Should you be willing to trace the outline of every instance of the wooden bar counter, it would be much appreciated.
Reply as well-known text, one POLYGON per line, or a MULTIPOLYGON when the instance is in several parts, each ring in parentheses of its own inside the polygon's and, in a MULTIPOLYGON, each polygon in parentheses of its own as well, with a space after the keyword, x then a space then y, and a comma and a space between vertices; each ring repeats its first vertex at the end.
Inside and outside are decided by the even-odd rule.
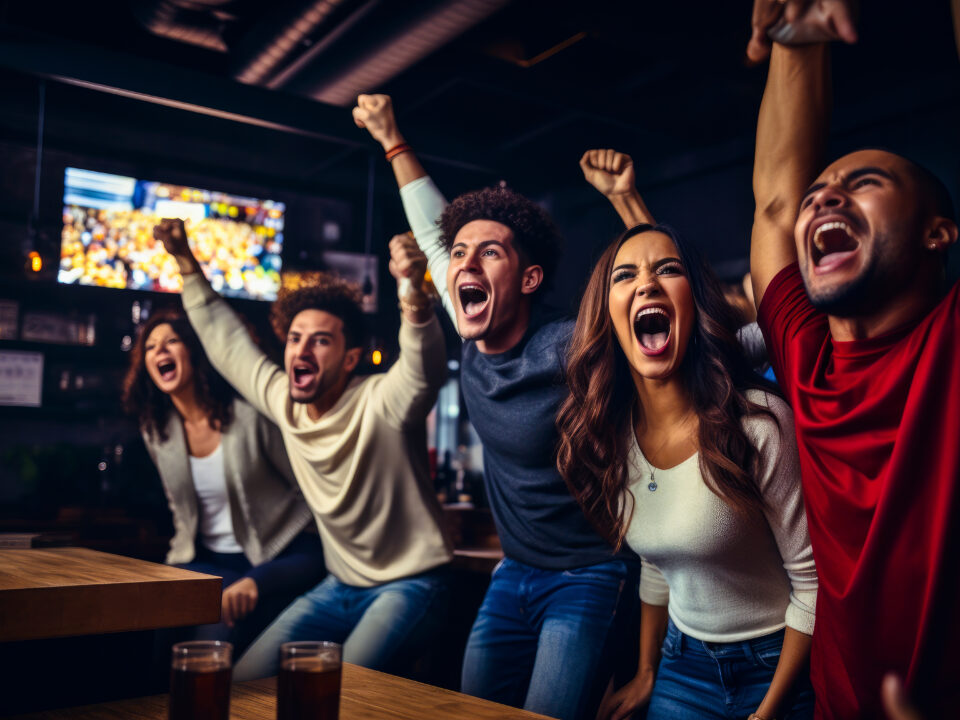
MULTIPOLYGON (((349 664, 344 663, 339 720, 545 720, 545 716, 495 703, 349 664)), ((91 720, 105 718, 140 720, 167 720, 168 695, 154 696, 18 716, 19 720, 91 720)), ((232 690, 230 717, 234 720, 273 720, 276 716, 276 677, 235 684, 232 690)))
POLYGON ((210 623, 219 621, 221 582, 220 578, 135 559, 79 548, 0 549, 0 642, 110 633, 210 623))

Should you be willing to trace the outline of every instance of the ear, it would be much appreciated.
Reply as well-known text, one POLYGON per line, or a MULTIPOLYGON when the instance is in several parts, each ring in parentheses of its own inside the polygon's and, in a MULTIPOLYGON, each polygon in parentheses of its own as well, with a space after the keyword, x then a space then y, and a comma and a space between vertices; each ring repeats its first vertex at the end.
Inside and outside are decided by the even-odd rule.
POLYGON ((525 268, 522 274, 521 283, 521 290, 522 294, 529 295, 535 292, 541 286, 543 279, 543 270, 541 266, 537 265, 532 265, 525 268))
POLYGON ((940 217, 935 217, 929 227, 925 237, 925 244, 929 250, 945 251, 958 240, 958 227, 956 223, 946 218, 940 217))
POLYGON ((362 353, 362 348, 356 347, 346 351, 342 367, 345 372, 349 374, 356 368, 360 360, 362 353))

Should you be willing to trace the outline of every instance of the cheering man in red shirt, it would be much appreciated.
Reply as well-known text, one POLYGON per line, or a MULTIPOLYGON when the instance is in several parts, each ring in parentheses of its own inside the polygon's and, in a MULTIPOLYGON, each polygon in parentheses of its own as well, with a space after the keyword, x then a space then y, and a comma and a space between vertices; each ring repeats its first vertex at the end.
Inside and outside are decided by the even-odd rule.
POLYGON ((827 49, 824 45, 774 46, 758 124, 754 184, 757 205, 750 261, 760 324, 765 334, 772 364, 795 413, 809 528, 820 581, 811 665, 819 718, 881 718, 880 691, 883 676, 891 671, 905 678, 907 691, 928 718, 955 717, 960 705, 960 348, 960 286, 945 292, 945 256, 959 234, 948 191, 931 173, 899 155, 866 149, 844 156, 816 174, 828 117, 829 77, 827 49))

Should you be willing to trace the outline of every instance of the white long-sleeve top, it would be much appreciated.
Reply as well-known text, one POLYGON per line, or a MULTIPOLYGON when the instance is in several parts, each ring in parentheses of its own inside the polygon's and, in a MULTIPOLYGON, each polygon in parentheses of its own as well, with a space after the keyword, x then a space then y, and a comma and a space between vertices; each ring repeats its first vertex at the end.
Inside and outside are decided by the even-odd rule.
POLYGON ((440 240, 441 232, 438 221, 448 202, 429 176, 416 179, 400 188, 400 194, 406 217, 420 249, 426 256, 430 273, 445 310, 456 328, 457 323, 456 312, 446 284, 446 276, 449 263, 449 252, 440 240))
POLYGON ((767 506, 764 515, 745 516, 729 506, 704 483, 697 453, 673 468, 653 470, 657 490, 649 491, 651 467, 634 439, 630 457, 630 482, 628 489, 636 502, 626 535, 627 544, 642 557, 640 597, 644 603, 668 606, 668 614, 681 631, 700 640, 711 642, 736 642, 763 636, 788 626, 807 635, 813 634, 817 587, 817 580, 801 491, 799 461, 792 414, 787 404, 778 397, 759 391, 749 391, 747 396, 753 402, 770 408, 780 425, 767 415, 753 415, 743 421, 744 430, 759 452, 759 473, 756 479, 767 506))

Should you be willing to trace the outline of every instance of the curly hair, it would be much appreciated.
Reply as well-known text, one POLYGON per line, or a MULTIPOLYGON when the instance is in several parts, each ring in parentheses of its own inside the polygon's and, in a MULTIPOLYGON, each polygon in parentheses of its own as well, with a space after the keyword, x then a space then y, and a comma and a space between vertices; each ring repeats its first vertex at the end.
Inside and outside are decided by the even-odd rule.
POLYGON ((440 217, 441 241, 449 252, 457 234, 464 225, 475 220, 490 220, 503 224, 513 232, 513 244, 525 262, 542 267, 544 279, 541 288, 549 288, 562 247, 562 238, 552 219, 544 209, 519 193, 504 187, 491 187, 463 194, 447 206, 440 217))
POLYGON ((689 390, 699 422, 698 438, 700 470, 708 487, 734 509, 748 513, 764 509, 763 499, 755 478, 760 463, 757 451, 743 430, 742 419, 750 415, 763 414, 777 420, 768 409, 746 399, 746 390, 756 388, 775 393, 775 388, 753 373, 735 336, 738 325, 735 310, 724 299, 720 285, 709 268, 668 226, 639 225, 623 233, 601 256, 588 282, 568 351, 567 382, 570 393, 559 410, 557 424, 560 436, 557 466, 572 493, 595 528, 618 549, 622 546, 634 507, 628 506, 629 458, 634 423, 642 419, 643 408, 639 406, 628 363, 617 338, 609 311, 609 288, 613 265, 619 249, 628 239, 643 232, 658 231, 671 237, 686 269, 696 308, 696 322, 680 368, 685 386, 689 390))
POLYGON ((141 429, 149 435, 164 441, 168 439, 165 429, 170 413, 175 410, 169 395, 159 389, 149 375, 145 363, 146 341, 154 329, 163 324, 168 324, 185 345, 193 368, 193 384, 197 401, 205 411, 211 428, 225 430, 233 419, 233 401, 236 395, 233 389, 212 367, 191 325, 182 313, 174 311, 163 311, 155 314, 140 328, 136 341, 131 351, 130 364, 122 384, 122 405, 125 412, 137 419, 141 429))
POLYGON ((335 316, 341 320, 347 349, 357 347, 363 344, 365 322, 361 304, 362 292, 357 285, 330 273, 316 272, 303 274, 299 283, 293 286, 285 285, 280 291, 276 300, 271 307, 270 318, 271 325, 280 342, 285 342, 291 324, 296 315, 305 310, 313 309, 323 311, 335 316))

